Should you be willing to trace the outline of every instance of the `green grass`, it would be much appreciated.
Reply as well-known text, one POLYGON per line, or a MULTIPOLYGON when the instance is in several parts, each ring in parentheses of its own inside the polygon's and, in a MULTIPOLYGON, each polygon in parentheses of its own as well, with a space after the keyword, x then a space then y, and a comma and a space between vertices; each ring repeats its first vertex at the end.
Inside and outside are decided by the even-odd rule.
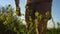
POLYGON ((46 34, 60 34, 60 29, 50 29, 48 30, 47 30, 46 34))

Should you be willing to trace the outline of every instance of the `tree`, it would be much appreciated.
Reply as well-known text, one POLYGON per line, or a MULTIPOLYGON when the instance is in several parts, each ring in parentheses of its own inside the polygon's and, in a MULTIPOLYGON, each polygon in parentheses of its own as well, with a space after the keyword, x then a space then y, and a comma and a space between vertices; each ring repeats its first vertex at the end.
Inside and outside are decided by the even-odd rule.
POLYGON ((46 34, 47 24, 48 20, 52 19, 51 18, 51 10, 52 0, 27 0, 26 9, 25 15, 25 19, 27 23, 28 28, 27 26, 28 31, 29 33, 31 29, 33 32, 33 34, 46 34), (33 27, 33 28, 32 29, 32 27, 33 27))
POLYGON ((13 0, 15 1, 16 9, 16 13, 18 16, 22 16, 21 15, 19 4, 19 0, 13 0))

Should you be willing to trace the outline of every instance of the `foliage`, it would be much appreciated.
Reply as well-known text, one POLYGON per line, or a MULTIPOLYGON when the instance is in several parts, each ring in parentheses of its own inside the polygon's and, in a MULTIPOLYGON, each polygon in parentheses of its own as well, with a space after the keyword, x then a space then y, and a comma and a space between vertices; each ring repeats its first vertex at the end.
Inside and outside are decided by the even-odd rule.
POLYGON ((60 34, 60 29, 47 29, 47 30, 46 34, 60 34))
MULTIPOLYGON (((31 16, 29 16, 29 20, 30 26, 29 25, 30 30, 28 31, 25 24, 24 26, 21 19, 22 18, 20 18, 15 15, 14 14, 13 16, 14 12, 11 5, 8 5, 6 8, 2 7, 2 13, 0 10, 0 34, 34 34, 35 28, 34 30, 35 27, 33 25, 31 16)), ((35 15, 37 18, 33 21, 35 21, 35 24, 34 24, 37 28, 38 24, 38 20, 40 19, 40 21, 43 16, 42 15, 38 13, 38 10, 37 12, 36 10, 35 15)), ((47 30, 47 33, 45 34, 60 34, 60 29, 54 29, 56 30, 52 29, 47 30)), ((46 14, 47 16, 45 17, 48 17, 49 16, 50 18, 49 13, 48 11, 46 14)), ((22 15, 24 16, 23 13, 22 15)), ((32 9, 31 11, 33 11, 32 9)), ((28 7, 27 6, 27 8, 28 8, 28 7)))
POLYGON ((8 5, 8 6, 5 11, 5 9, 1 9, 3 10, 2 13, 1 15, 0 13, 0 33, 2 34, 26 34, 26 26, 22 24, 22 22, 21 18, 17 17, 18 16, 13 16, 13 11, 11 5, 8 5), (9 32, 10 32, 11 33, 9 33, 9 32))

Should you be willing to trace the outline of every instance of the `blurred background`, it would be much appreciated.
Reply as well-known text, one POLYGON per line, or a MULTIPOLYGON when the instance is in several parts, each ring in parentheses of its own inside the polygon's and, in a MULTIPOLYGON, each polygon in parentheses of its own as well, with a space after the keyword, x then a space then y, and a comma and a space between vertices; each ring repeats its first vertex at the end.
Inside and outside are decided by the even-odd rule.
MULTIPOLYGON (((24 32, 26 34, 27 31, 24 30, 24 28, 26 24, 26 22, 25 22, 25 17, 24 14, 25 14, 25 5, 26 5, 26 2, 27 0, 20 0, 20 4, 19 4, 21 9, 22 16, 21 17, 17 16, 14 14, 14 11, 15 11, 15 3, 14 0, 0 0, 0 24, 2 24, 0 28, 0 32, 4 31, 6 33, 5 31, 8 31, 8 30, 10 31, 13 30, 14 33, 16 33, 17 32, 17 34, 19 34, 20 32, 24 32), (22 28, 19 28, 21 26, 22 28), (17 26, 19 27, 17 28, 17 26), (19 31, 20 29, 21 31, 19 31), (17 24, 17 25, 14 25, 17 24), (6 30, 3 30, 6 29, 6 30), (21 18, 19 19, 19 18, 21 18), (17 21, 15 22, 15 21, 17 21), (21 24, 23 24, 21 25, 21 24), (4 26, 2 27, 2 26, 4 26), (9 28, 7 29, 7 28, 9 28), (9 5, 10 5, 10 6, 9 5), (24 27, 23 27, 24 26, 24 27), (22 29, 22 30, 21 29, 22 29)), ((54 31, 54 34, 55 34, 56 31, 56 34, 57 34, 57 32, 58 32, 58 34, 60 34, 60 0, 53 0, 53 2, 52 2, 52 8, 51 8, 52 10, 51 10, 52 17, 54 18, 48 21, 48 23, 47 23, 47 29, 50 29, 48 30, 49 31, 47 34, 50 33, 51 34, 51 33, 53 34, 53 31, 54 31), (54 30, 54 27, 56 30, 54 30), (51 29, 52 29, 52 30, 51 29), (58 32, 59 31, 59 32, 58 32)), ((25 29, 26 29, 26 28, 25 29)))

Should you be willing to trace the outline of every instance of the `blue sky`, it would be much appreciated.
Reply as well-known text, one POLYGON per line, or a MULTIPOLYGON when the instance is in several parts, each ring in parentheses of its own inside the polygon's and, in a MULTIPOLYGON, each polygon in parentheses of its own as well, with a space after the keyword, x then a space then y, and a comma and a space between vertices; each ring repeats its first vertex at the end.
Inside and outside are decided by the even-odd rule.
MULTIPOLYGON (((60 0, 53 0, 52 5, 52 16, 55 22, 60 22, 60 0)), ((9 4, 11 4, 14 8, 15 6, 14 0, 0 0, 0 8, 1 6, 5 6, 9 4)), ((25 14, 23 13, 25 13, 25 8, 26 0, 20 0, 20 1, 21 13, 25 14)), ((49 23, 50 22, 49 24, 52 25, 52 21, 50 19, 49 23)))

